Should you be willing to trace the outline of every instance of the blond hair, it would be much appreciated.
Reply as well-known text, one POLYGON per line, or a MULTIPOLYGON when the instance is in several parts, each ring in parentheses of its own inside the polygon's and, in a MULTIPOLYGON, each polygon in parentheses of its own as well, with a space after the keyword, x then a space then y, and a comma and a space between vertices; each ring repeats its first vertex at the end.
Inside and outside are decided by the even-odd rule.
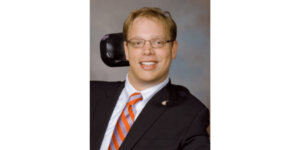
POLYGON ((139 17, 144 17, 152 19, 156 19, 162 22, 166 29, 167 33, 171 39, 168 39, 173 41, 176 40, 177 32, 177 27, 175 22, 168 11, 164 11, 159 8, 143 7, 145 8, 142 8, 132 11, 128 17, 125 21, 123 25, 123 36, 126 41, 128 40, 128 32, 129 28, 132 24, 135 19, 139 17))

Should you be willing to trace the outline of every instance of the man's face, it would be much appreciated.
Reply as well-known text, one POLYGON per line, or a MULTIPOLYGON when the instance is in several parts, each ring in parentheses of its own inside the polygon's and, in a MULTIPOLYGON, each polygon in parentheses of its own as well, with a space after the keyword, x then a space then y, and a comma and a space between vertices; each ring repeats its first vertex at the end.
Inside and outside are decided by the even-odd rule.
MULTIPOLYGON (((139 86, 142 84, 146 86, 141 89, 147 88, 147 85, 151 86, 155 85, 163 81, 167 78, 172 59, 176 58, 177 48, 177 41, 174 41, 172 47, 172 42, 166 43, 163 47, 159 48, 155 48, 151 45, 150 41, 146 41, 142 48, 134 48, 129 44, 125 42, 124 43, 126 58, 129 61, 130 65, 128 76, 130 81, 133 85, 137 85, 139 86)), ((162 23, 156 19, 151 19, 143 17, 137 17, 133 22, 130 27, 128 31, 128 41, 137 40, 150 40, 159 39, 165 41, 170 40, 170 37, 168 36, 162 23)))

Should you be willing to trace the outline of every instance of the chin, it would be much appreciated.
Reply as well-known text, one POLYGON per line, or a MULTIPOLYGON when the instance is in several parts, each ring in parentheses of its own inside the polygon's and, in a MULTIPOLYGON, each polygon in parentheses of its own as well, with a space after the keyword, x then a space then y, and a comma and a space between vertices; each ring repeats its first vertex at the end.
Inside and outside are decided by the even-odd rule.
POLYGON ((141 74, 139 77, 141 81, 151 83, 156 83, 154 84, 161 82, 162 82, 166 79, 160 75, 154 74, 141 74))
POLYGON ((158 79, 153 76, 146 75, 148 76, 140 76, 140 80, 146 82, 154 82, 158 79))

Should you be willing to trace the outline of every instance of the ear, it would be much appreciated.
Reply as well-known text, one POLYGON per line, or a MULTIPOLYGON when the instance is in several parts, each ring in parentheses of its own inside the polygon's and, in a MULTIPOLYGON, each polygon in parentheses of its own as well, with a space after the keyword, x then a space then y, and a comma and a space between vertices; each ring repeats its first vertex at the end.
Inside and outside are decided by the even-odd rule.
POLYGON ((124 40, 123 44, 125 52, 126 60, 128 61, 129 60, 128 55, 129 57, 128 53, 128 49, 126 40, 125 42, 124 40))
POLYGON ((179 43, 175 40, 173 43, 172 50, 172 59, 175 59, 177 54, 178 44, 179 43))

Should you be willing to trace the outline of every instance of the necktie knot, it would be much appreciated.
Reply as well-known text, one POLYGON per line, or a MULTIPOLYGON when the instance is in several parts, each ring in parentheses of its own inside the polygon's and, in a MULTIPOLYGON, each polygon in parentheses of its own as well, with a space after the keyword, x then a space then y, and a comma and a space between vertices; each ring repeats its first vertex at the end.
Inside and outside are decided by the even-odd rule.
POLYGON ((127 105, 130 106, 131 106, 140 101, 143 99, 142 94, 138 92, 134 92, 136 93, 131 94, 128 101, 127 105))

